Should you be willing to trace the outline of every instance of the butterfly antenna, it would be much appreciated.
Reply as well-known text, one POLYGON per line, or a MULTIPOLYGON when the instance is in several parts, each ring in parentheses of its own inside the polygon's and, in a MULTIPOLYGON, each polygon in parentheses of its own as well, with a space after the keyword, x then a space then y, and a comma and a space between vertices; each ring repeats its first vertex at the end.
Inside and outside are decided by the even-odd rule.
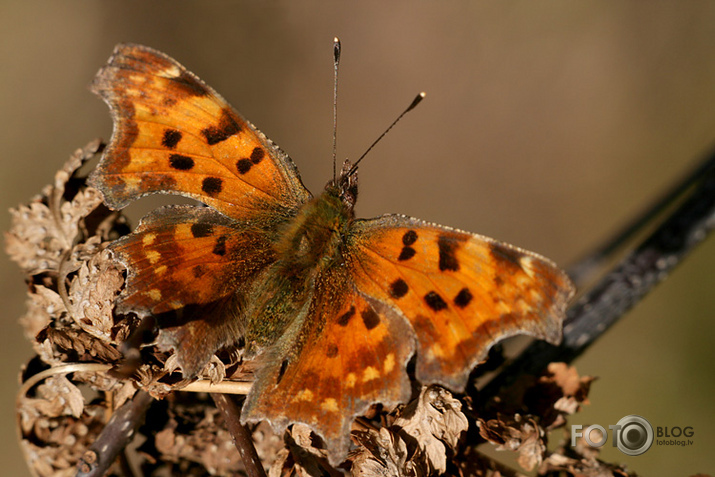
POLYGON ((334 47, 333 51, 334 55, 334 74, 333 109, 334 122, 333 127, 333 182, 335 182, 337 178, 337 107, 338 85, 338 74, 341 51, 341 43, 338 37, 334 37, 334 47))
POLYGON ((357 170, 357 166, 361 161, 375 146, 404 116, 418 105, 427 94, 424 92, 420 92, 414 99, 410 105, 389 125, 383 133, 379 136, 353 165, 349 172, 345 177, 349 177, 351 175, 357 170))

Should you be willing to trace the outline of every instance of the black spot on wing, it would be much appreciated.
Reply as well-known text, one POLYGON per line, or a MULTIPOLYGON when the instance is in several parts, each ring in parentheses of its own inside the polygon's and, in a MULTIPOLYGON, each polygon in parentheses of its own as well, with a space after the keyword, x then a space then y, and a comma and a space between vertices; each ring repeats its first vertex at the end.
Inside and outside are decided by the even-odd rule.
POLYGON ((283 377, 287 368, 288 364, 288 360, 284 359, 281 364, 278 374, 276 382, 276 384, 279 384, 283 377))
POLYGON ((473 298, 473 296, 469 289, 465 287, 461 289, 459 293, 455 296, 454 301, 455 305, 460 308, 464 308, 470 303, 473 298))
POLYGON ((447 271, 445 270, 456 271, 460 269, 459 262, 456 256, 457 244, 447 236, 441 235, 438 238, 439 262, 439 267, 440 271, 447 271))
POLYGON ((190 229, 193 237, 198 238, 209 236, 213 234, 213 228, 212 224, 206 223, 193 223, 190 229))
POLYGON ((496 265, 501 269, 511 274, 522 270, 521 260, 524 254, 516 250, 500 245, 491 245, 490 250, 492 257, 496 262, 496 265))
POLYGON ((334 343, 330 343, 327 347, 326 352, 326 357, 331 358, 335 358, 338 354, 338 347, 334 343))
POLYGON ((253 165, 253 164, 250 159, 246 158, 242 158, 237 161, 236 166, 239 173, 243 175, 250 171, 250 170, 253 165))
POLYGON ((216 255, 223 256, 226 254, 226 237, 227 236, 223 235, 218 238, 214 247, 212 251, 212 253, 216 255))
POLYGON ((192 272, 194 277, 197 278, 201 277, 205 272, 205 269, 203 265, 199 264, 200 265, 197 265, 192 268, 192 272))
POLYGON ((250 161, 254 164, 258 164, 263 158, 265 154, 265 151, 260 147, 255 147, 252 152, 250 157, 250 161))
POLYGON ((378 326, 380 322, 379 316, 370 306, 361 312, 361 316, 364 324, 367 329, 370 330, 378 326))
POLYGON ((337 323, 341 326, 347 326, 350 320, 354 315, 356 311, 354 306, 351 306, 350 309, 338 318, 337 323))
POLYGON ((218 194, 222 191, 223 180, 219 178, 213 177, 206 177, 202 182, 202 188, 203 192, 204 192, 210 196, 214 196, 218 194))
POLYGON ((234 118, 230 110, 224 109, 218 125, 214 126, 210 126, 202 130, 201 132, 206 139, 209 145, 214 145, 224 141, 230 137, 240 132, 241 128, 234 118))
POLYGON ((171 154, 169 157, 170 166, 174 169, 179 170, 190 170, 194 167, 195 163, 193 158, 186 156, 178 154, 171 154))
POLYGON ((396 279, 390 286, 390 295, 394 298, 401 298, 406 295, 409 289, 408 284, 401 278, 396 279))
POLYGON ((416 232, 413 230, 409 230, 403 235, 402 240, 404 246, 409 246, 413 245, 416 241, 418 237, 416 232))
POLYGON ((447 304, 439 294, 434 291, 430 291, 424 296, 424 300, 428 307, 435 311, 440 311, 447 308, 447 304))
POLYGON ((178 77, 172 78, 172 81, 176 83, 184 94, 191 96, 207 96, 210 94, 207 88, 196 78, 190 73, 182 69, 181 73, 178 77))
POLYGON ((404 247, 403 247, 400 254, 398 258, 399 261, 403 261, 411 259, 416 253, 416 252, 412 247, 406 246, 404 247))
POLYGON ((165 129, 162 140, 162 145, 170 149, 174 149, 179 142, 182 138, 182 134, 180 131, 172 129, 165 129))

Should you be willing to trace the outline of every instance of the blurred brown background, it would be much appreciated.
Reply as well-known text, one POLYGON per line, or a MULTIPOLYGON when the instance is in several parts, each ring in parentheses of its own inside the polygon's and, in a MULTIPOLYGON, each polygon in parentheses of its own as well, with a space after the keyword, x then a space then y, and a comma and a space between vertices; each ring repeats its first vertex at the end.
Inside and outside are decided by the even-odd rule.
MULTIPOLYGON (((0 205, 4 209, 26 201, 46 184, 72 151, 95 137, 110 138, 111 122, 105 105, 85 88, 118 41, 145 43, 169 53, 203 78, 294 158, 309 189, 319 191, 331 174, 332 37, 338 35, 343 41, 339 136, 339 157, 357 157, 419 90, 428 92, 427 100, 398 126, 361 166, 360 216, 398 212, 492 236, 544 254, 565 266, 608 236, 687 170, 715 141, 715 6, 712 2, 516 1, 493 3, 460 0, 449 2, 224 2, 3 2, 0 6, 0 145, 0 205)), ((715 344, 715 239, 710 238, 662 285, 576 363, 580 372, 601 377, 592 387, 591 403, 572 423, 611 425, 627 414, 642 414, 655 426, 694 426, 694 447, 655 446, 641 457, 626 457, 608 443, 602 458, 625 463, 643 475, 686 475, 713 469, 715 438, 715 344)), ((16 321, 24 312, 24 286, 19 270, 0 253, 3 317, 0 415, 2 475, 27 475, 15 438, 13 409, 19 369, 31 353, 16 321)), ((128 209, 135 219, 150 206, 138 203, 128 209)), ((0 230, 9 228, 9 214, 0 212, 0 230)))

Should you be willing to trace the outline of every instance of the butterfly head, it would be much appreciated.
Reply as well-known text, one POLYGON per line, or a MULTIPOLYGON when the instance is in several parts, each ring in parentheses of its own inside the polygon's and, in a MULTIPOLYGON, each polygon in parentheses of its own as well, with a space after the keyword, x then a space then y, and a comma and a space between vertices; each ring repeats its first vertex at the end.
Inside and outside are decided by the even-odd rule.
POLYGON ((358 182, 357 169, 347 158, 342 167, 340 174, 337 179, 331 181, 326 185, 325 189, 327 193, 335 195, 340 198, 343 203, 352 211, 357 200, 358 190, 358 182))

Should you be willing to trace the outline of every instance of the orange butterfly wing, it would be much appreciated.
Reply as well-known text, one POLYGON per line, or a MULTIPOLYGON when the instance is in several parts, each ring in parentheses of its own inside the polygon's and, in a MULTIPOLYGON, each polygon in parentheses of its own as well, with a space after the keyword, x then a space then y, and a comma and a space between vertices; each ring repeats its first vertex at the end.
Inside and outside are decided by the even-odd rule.
POLYGON ((343 269, 328 270, 315 282, 315 293, 303 319, 281 339, 292 347, 272 349, 259 373, 243 407, 242 420, 253 422, 268 420, 277 432, 295 422, 302 422, 310 426, 324 438, 327 444, 331 463, 336 466, 347 454, 351 424, 354 418, 365 413, 372 403, 381 403, 390 408, 409 399, 411 386, 405 367, 414 352, 414 342, 408 322, 390 307, 359 292, 343 269))
POLYGON ((110 106, 114 123, 114 134, 98 166, 90 176, 89 183, 101 191, 108 206, 117 209, 140 197, 154 193, 173 193, 195 198, 216 210, 188 206, 161 209, 147 216, 135 232, 113 244, 111 248, 128 269, 127 286, 116 306, 119 312, 159 315, 162 327, 170 329, 164 335, 174 342, 182 368, 188 376, 195 375, 217 348, 239 337, 237 314, 242 299, 241 286, 252 280, 256 273, 276 259, 269 241, 279 225, 292 217, 310 195, 301 182, 296 168, 289 158, 227 104, 221 96, 173 59, 158 51, 139 45, 118 45, 106 65, 98 73, 90 88, 110 106), (182 322, 173 326, 167 313, 175 311, 182 322), (180 346, 181 341, 191 342, 192 346, 180 346))
POLYGON ((553 342, 559 342, 564 309, 574 290, 566 275, 545 258, 487 238, 401 216, 386 216, 376 219, 354 221, 346 237, 342 263, 327 269, 317 279, 310 309, 286 337, 286 342, 296 343, 295 348, 274 350, 257 378, 244 406, 243 420, 249 421, 270 420, 278 430, 295 421, 307 423, 327 441, 331 463, 337 464, 348 450, 350 424, 355 417, 363 414, 371 403, 381 402, 388 407, 409 398, 409 380, 405 367, 413 353, 417 352, 417 378, 423 383, 438 383, 459 391, 464 389, 469 373, 498 340, 519 333, 529 334, 553 342))
POLYGON ((115 306, 119 313, 133 312, 138 314, 159 316, 160 323, 164 329, 163 337, 175 348, 184 373, 188 376, 196 375, 217 349, 238 339, 243 334, 235 317, 241 305, 242 288, 275 259, 274 251, 264 234, 251 229, 244 224, 234 221, 207 207, 183 206, 168 206, 156 210, 144 217, 134 232, 115 241, 110 248, 118 259, 126 265, 128 272, 126 287, 115 306), (190 342, 193 346, 181 346, 182 342, 190 342), (174 315, 166 313, 177 311, 174 315))
MULTIPOLYGON (((279 429, 293 422, 306 422, 326 439, 332 463, 346 455, 351 420, 377 401, 390 406, 408 399, 411 389, 405 366, 416 350, 417 377, 424 383, 440 383, 458 391, 464 388, 469 372, 497 340, 521 332, 556 342, 560 337, 562 316, 573 289, 566 275, 545 258, 483 237, 400 216, 354 221, 343 238, 341 260, 324 268, 316 262, 316 277, 306 276, 305 288, 312 295, 288 322, 278 341, 264 351, 264 363, 244 406, 242 420, 268 419, 279 429)), ((218 347, 240 336, 238 316, 250 309, 252 285, 270 277, 276 257, 272 243, 279 239, 279 225, 290 221, 310 197, 290 159, 236 112, 220 96, 171 58, 143 46, 119 45, 92 85, 110 106, 116 126, 112 140, 90 182, 102 192, 109 206, 117 209, 144 195, 160 192, 187 195, 216 208, 180 207, 160 209, 143 220, 137 231, 112 245, 112 250, 128 267, 128 282, 118 310, 161 315, 176 311, 184 322, 170 330, 184 373, 194 376, 218 347)))
POLYGON ((360 291, 399 310, 410 322, 417 335, 417 351, 416 376, 422 382, 442 384, 454 390, 463 390, 469 374, 475 365, 486 357, 489 348, 499 340, 517 334, 527 334, 556 344, 561 340, 562 322, 567 304, 575 290, 567 275, 546 258, 485 237, 398 215, 389 215, 374 219, 354 222, 353 246, 356 250, 350 273, 360 291))
POLYGON ((182 206, 168 206, 156 210, 144 217, 135 231, 113 243, 110 247, 120 261, 128 265, 128 276, 126 289, 118 303, 118 312, 132 311, 157 314, 178 309, 186 305, 199 305, 213 302, 232 293, 275 259, 272 247, 263 234, 248 229, 246 225, 233 221, 208 207, 182 206))
POLYGON ((99 71, 91 87, 92 91, 101 96, 110 107, 115 125, 113 138, 98 167, 90 176, 90 183, 102 192, 108 205, 116 209, 126 206, 130 201, 152 193, 175 193, 194 198, 235 219, 264 217, 269 222, 295 210, 311 196, 301 182, 295 165, 283 152, 228 105, 222 97, 176 61, 158 51, 139 45, 124 44, 117 46, 107 65, 99 71))

